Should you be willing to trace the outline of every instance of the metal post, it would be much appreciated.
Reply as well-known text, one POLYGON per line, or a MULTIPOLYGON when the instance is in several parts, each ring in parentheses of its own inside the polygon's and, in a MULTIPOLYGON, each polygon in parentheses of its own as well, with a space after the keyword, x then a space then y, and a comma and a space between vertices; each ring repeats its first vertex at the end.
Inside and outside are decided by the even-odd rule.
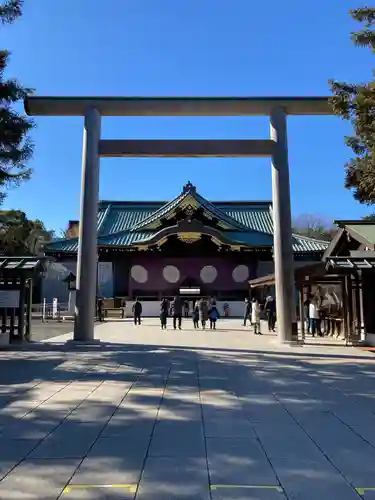
POLYGON ((99 189, 99 146, 101 127, 101 116, 97 109, 89 108, 86 112, 84 122, 84 129, 82 163, 81 199, 78 255, 77 266, 76 295, 74 337, 74 341, 91 341, 94 337, 95 302, 96 289, 97 237, 97 212, 99 189))
POLYGON ((276 293, 278 334, 280 342, 289 342, 297 340, 298 334, 296 315, 293 254, 292 241, 290 192, 286 114, 283 108, 275 108, 270 115, 271 138, 275 143, 274 153, 272 157, 272 182, 273 204, 274 244, 275 283, 276 293))

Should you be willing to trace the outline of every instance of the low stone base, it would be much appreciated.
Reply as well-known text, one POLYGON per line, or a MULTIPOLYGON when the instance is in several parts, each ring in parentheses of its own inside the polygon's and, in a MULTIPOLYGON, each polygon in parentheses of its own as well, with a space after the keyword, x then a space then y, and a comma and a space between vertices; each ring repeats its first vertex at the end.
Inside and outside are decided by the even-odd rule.
POLYGON ((65 342, 66 347, 67 346, 81 347, 92 346, 101 346, 102 342, 101 341, 96 339, 90 340, 81 340, 83 341, 78 340, 70 339, 65 342))

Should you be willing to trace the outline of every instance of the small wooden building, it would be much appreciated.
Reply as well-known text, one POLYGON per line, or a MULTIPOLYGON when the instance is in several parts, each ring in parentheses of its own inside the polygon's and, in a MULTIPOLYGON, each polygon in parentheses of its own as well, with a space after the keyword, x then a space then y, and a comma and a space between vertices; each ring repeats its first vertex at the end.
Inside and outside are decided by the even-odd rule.
MULTIPOLYGON (((331 318, 327 315, 327 321, 331 320, 338 324, 338 331, 343 333, 348 344, 362 341, 375 346, 375 223, 372 221, 354 220, 335 221, 338 227, 338 231, 323 255, 321 262, 295 268, 296 298, 296 305, 301 325, 301 335, 305 334, 304 311, 303 303, 310 294, 325 297, 336 297, 339 302, 339 315, 331 318)), ((256 289, 259 296, 264 296, 274 284, 274 275, 269 275, 264 277, 248 281, 252 290, 256 289)))

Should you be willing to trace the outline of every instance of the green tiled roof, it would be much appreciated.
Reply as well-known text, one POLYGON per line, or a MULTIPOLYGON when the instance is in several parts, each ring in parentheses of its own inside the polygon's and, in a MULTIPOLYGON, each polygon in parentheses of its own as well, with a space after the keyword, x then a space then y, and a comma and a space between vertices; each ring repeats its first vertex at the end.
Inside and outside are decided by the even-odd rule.
MULTIPOLYGON (((181 200, 182 195, 171 202, 116 202, 106 201, 100 202, 98 212, 98 246, 129 246, 137 242, 146 240, 155 234, 158 230, 146 230, 141 228, 158 217, 168 209, 174 208, 181 200)), ((234 242, 238 242, 253 246, 272 246, 273 228, 271 202, 209 202, 197 194, 196 197, 199 202, 216 217, 220 217, 234 230, 223 230, 223 234, 234 242)), ((296 253, 311 252, 322 252, 327 248, 328 243, 297 235, 293 235, 293 248, 296 253)), ((78 248, 78 238, 64 240, 56 240, 45 247, 45 252, 76 252, 78 248)))
POLYGON ((218 219, 224 222, 232 229, 242 230, 246 231, 247 227, 242 224, 241 222, 229 215, 214 204, 205 199, 197 193, 195 191, 186 191, 171 201, 165 204, 150 214, 149 216, 135 224, 132 229, 137 230, 144 228, 147 229, 147 226, 165 217, 170 213, 171 213, 185 200, 189 197, 205 210, 218 219))
POLYGON ((353 225, 348 224, 346 227, 349 231, 360 236, 371 245, 375 245, 375 224, 357 224, 353 225))

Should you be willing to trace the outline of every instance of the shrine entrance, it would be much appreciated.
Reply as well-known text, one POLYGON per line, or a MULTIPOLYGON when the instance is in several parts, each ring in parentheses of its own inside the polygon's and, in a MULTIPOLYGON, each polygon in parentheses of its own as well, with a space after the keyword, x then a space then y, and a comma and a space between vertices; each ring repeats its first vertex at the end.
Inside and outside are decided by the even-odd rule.
POLYGON ((271 158, 272 172, 273 214, 274 239, 273 245, 276 297, 278 308, 278 335, 281 342, 297 342, 297 322, 294 298, 292 230, 287 135, 287 115, 333 115, 328 97, 48 97, 28 96, 24 102, 26 114, 34 116, 84 116, 84 130, 82 164, 81 206, 77 270, 77 296, 75 316, 74 340, 88 342, 94 341, 94 327, 97 269, 97 217, 99 190, 99 169, 101 157, 266 157, 271 158), (101 138, 101 116, 268 116, 270 120, 270 139, 250 140, 105 140, 101 138))

